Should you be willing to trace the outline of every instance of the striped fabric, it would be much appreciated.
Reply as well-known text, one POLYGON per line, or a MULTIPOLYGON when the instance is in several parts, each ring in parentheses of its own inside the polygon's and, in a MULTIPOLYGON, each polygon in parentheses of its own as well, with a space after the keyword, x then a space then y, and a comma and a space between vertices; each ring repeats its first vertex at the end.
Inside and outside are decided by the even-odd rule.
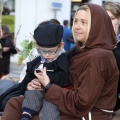
POLYGON ((43 100, 43 106, 40 112, 39 116, 40 120, 60 120, 60 116, 57 106, 51 103, 46 101, 47 100, 43 100))
POLYGON ((24 98, 25 96, 22 106, 22 108, 27 108, 33 110, 37 112, 39 112, 41 107, 42 107, 43 102, 44 92, 42 92, 38 90, 27 90, 25 93, 24 98))
POLYGON ((59 112, 57 106, 51 103, 46 101, 46 100, 43 99, 44 95, 44 92, 40 92, 39 90, 27 90, 25 93, 24 97, 25 97, 23 101, 22 108, 27 108, 31 110, 33 110, 37 112, 41 111, 40 112, 39 116, 40 120, 60 120, 60 117, 59 112))

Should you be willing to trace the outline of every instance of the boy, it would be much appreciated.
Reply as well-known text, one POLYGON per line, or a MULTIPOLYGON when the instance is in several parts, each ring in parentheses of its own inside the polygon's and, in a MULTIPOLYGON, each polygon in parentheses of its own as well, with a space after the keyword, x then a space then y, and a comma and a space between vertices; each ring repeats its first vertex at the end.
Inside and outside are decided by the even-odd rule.
POLYGON ((20 88, 22 93, 26 92, 25 93, 25 98, 23 102, 22 109, 23 113, 21 119, 22 120, 31 120, 32 116, 39 112, 40 110, 40 120, 59 120, 59 113, 56 106, 44 100, 44 95, 45 91, 32 90, 28 90, 25 92, 27 85, 32 79, 36 78, 34 74, 34 70, 38 70, 39 73, 41 71, 39 71, 41 67, 46 67, 47 69, 47 73, 50 78, 51 82, 52 83, 56 84, 62 87, 66 87, 70 84, 68 76, 68 64, 67 55, 64 51, 64 43, 62 42, 63 32, 63 28, 61 25, 53 24, 44 24, 46 25, 41 25, 35 29, 34 34, 34 39, 36 40, 38 47, 38 51, 40 54, 40 56, 36 58, 32 61, 27 63, 27 73, 22 83, 21 82, 19 88, 20 88))

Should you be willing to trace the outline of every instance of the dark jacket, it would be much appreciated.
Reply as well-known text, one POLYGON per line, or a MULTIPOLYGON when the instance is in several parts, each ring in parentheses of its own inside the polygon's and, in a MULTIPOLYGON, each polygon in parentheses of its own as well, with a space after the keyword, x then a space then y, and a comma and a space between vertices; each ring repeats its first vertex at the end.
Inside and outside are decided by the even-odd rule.
POLYGON ((16 54, 17 52, 13 43, 12 38, 11 36, 8 36, 3 39, 0 39, 0 43, 2 47, 9 47, 10 49, 10 50, 6 52, 2 52, 2 57, 4 58, 0 58, 0 74, 8 74, 9 73, 10 59, 10 55, 12 54, 16 54))
MULTIPOLYGON (((116 59, 117 65, 120 73, 120 41, 114 49, 113 52, 116 59)), ((116 105, 114 109, 115 111, 119 109, 120 109, 120 100, 118 96, 117 95, 117 100, 116 105)), ((117 92, 119 95, 120 91, 120 74, 119 72, 119 76, 118 87, 118 92, 117 92)))
POLYGON ((118 68, 120 72, 120 42, 119 42, 116 47, 115 47, 113 51, 115 56, 118 67, 118 68))
MULTIPOLYGON (((54 72, 47 72, 48 75, 50 79, 51 83, 57 84, 58 85, 62 87, 65 87, 69 85, 70 83, 68 75, 68 69, 69 65, 67 55, 66 53, 62 53, 57 59, 52 62, 48 63, 44 63, 44 65, 42 65, 48 69, 46 70, 54 70, 54 72)), ((35 68, 39 68, 38 67, 41 63, 41 57, 38 57, 36 58, 32 61, 27 63, 27 71, 26 71, 27 73, 25 77, 22 82, 21 82, 19 87, 22 93, 24 94, 25 91, 28 83, 35 78, 36 78, 34 74, 34 72, 35 68)))

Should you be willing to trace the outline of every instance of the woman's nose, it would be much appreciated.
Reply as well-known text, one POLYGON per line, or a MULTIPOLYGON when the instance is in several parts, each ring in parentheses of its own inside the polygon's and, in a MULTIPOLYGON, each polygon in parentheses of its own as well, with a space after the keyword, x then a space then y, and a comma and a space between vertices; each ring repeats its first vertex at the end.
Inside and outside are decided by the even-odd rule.
POLYGON ((75 26, 76 29, 80 29, 81 27, 80 23, 77 23, 75 26))

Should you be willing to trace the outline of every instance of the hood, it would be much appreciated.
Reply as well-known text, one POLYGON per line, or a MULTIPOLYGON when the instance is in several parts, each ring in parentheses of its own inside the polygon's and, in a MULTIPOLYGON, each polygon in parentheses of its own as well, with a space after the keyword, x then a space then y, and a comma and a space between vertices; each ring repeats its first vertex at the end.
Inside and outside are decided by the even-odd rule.
POLYGON ((86 3, 82 5, 88 5, 90 9, 91 13, 91 26, 89 35, 87 41, 85 45, 85 48, 100 48, 98 47, 110 50, 114 50, 113 49, 116 44, 116 38, 112 24, 111 20, 108 15, 106 11, 100 6, 95 4, 90 3, 86 3))

